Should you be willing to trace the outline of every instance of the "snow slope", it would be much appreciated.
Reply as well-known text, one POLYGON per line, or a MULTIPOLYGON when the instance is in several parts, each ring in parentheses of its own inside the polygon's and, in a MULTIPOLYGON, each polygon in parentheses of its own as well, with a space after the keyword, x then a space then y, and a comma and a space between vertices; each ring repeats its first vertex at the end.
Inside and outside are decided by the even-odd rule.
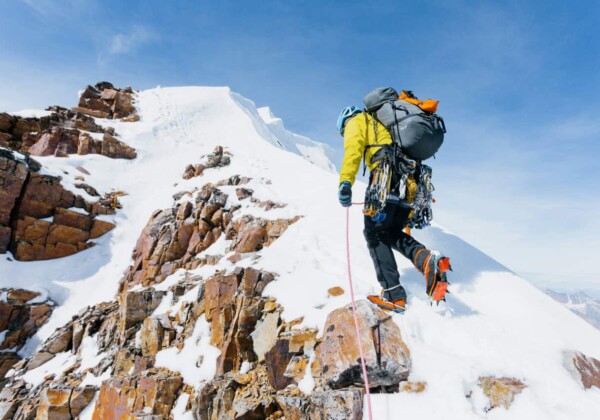
MULTIPOLYGON (((131 251, 150 214, 156 209, 171 207, 173 194, 238 174, 254 178, 250 185, 256 198, 289 204, 284 208, 267 211, 253 209, 254 215, 266 218, 302 216, 276 243, 260 252, 262 259, 241 261, 279 274, 278 280, 268 285, 265 294, 273 296, 285 307, 284 318, 304 317, 304 325, 322 327, 329 311, 349 303, 348 293, 331 299, 326 290, 336 285, 346 289, 345 210, 338 205, 336 193, 337 174, 332 172, 325 148, 286 131, 265 109, 258 111, 252 102, 224 88, 183 87, 154 89, 140 92, 136 99, 141 121, 137 123, 98 121, 115 127, 123 140, 138 150, 138 158, 132 161, 112 160, 98 155, 72 156, 67 159, 39 158, 48 173, 60 174, 68 186, 73 182, 77 166, 83 166, 92 174, 85 179, 102 193, 114 189, 128 192, 122 199, 123 209, 113 217, 118 227, 98 241, 99 245, 74 256, 52 261, 22 263, 0 258, 0 287, 16 286, 43 291, 60 304, 50 320, 21 352, 29 355, 37 345, 82 308, 114 297, 120 277, 130 262, 131 251), (186 164, 198 162, 201 155, 211 152, 216 145, 225 146, 233 155, 231 165, 185 182, 181 177, 186 164)), ((600 359, 600 332, 516 275, 438 225, 414 235, 431 248, 440 250, 453 259, 449 304, 431 307, 426 299, 422 278, 408 262, 399 257, 402 279, 409 293, 409 308, 405 316, 394 316, 413 355, 412 380, 427 381, 427 390, 420 394, 373 395, 376 419, 393 419, 401 416, 412 419, 597 419, 600 412, 600 389, 583 390, 563 366, 563 350, 577 350, 600 359), (522 380, 528 385, 509 411, 499 408, 485 414, 482 396, 475 383, 480 375, 511 376, 522 380), (473 390, 471 399, 464 398, 473 390)), ((359 207, 350 208, 352 270, 358 297, 380 291, 362 235, 362 215, 359 207)), ((219 265, 199 267, 198 273, 205 275, 230 266, 225 261, 219 265)), ((358 182, 353 191, 357 198, 364 194, 365 185, 358 182)), ((197 339, 207 334, 204 328, 198 328, 197 339)))

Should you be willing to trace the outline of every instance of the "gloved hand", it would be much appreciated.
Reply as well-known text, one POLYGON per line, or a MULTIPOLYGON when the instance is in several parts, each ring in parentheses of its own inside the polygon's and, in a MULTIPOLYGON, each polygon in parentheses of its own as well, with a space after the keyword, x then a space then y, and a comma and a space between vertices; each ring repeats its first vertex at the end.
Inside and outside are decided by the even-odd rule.
POLYGON ((340 203, 343 207, 347 207, 351 206, 352 198, 352 192, 351 185, 349 181, 344 181, 340 184, 338 192, 338 198, 340 203))

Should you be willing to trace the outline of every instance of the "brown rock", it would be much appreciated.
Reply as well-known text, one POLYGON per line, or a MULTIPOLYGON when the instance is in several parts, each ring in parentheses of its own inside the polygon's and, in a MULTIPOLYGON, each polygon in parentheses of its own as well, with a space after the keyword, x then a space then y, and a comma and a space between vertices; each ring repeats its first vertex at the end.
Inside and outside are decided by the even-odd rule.
POLYGON ((25 218, 17 221, 15 237, 16 242, 24 241, 33 244, 45 245, 49 229, 52 224, 49 222, 41 220, 37 220, 34 218, 26 216, 25 218))
POLYGON ((249 197, 252 196, 253 192, 253 190, 245 188, 237 188, 236 191, 237 198, 241 200, 249 197))
POLYGON ((70 415, 75 418, 90 404, 94 397, 96 392, 96 388, 92 386, 87 386, 83 387, 77 387, 73 389, 69 403, 70 409, 70 415))
POLYGON ((106 88, 108 89, 103 90, 100 97, 101 97, 101 99, 110 101, 114 100, 118 92, 117 90, 110 88, 106 88))
POLYGON ((11 229, 8 227, 0 226, 0 254, 6 253, 9 247, 11 238, 11 229))
POLYGON ((136 122, 140 121, 140 119, 139 115, 135 114, 133 114, 129 116, 121 119, 122 122, 136 122))
POLYGON ((54 358, 55 356, 54 354, 44 351, 39 351, 35 353, 27 364, 27 370, 31 370, 36 368, 42 365, 48 361, 54 358))
POLYGON ((99 118, 108 118, 110 114, 108 112, 97 110, 92 109, 78 106, 79 107, 74 107, 73 106, 72 111, 77 112, 94 117, 99 118))
POLYGON ((136 150, 132 148, 110 135, 105 133, 103 138, 101 154, 108 157, 112 158, 135 159, 137 156, 136 150))
POLYGON ((243 253, 259 251, 268 240, 268 236, 267 232, 265 228, 261 226, 254 226, 246 225, 244 230, 239 233, 238 239, 235 245, 234 244, 234 249, 236 252, 243 253))
POLYGON ((0 132, 0 145, 1 147, 10 148, 12 149, 17 147, 12 146, 14 142, 11 134, 0 132))
POLYGON ((2 352, 0 355, 0 387, 3 387, 5 381, 4 381, 6 373, 13 368, 14 365, 22 359, 14 352, 2 352))
POLYGON ((44 388, 40 395, 39 407, 37 412, 36 419, 53 419, 57 420, 62 419, 70 419, 71 415, 69 402, 72 394, 72 389, 67 387, 62 387, 60 388, 44 388))
MULTIPOLYGON (((46 240, 46 245, 55 245, 59 244, 76 245, 79 243, 83 243, 90 239, 90 233, 83 230, 72 227, 55 224, 50 226, 46 240)), ((61 251, 55 250, 58 254, 61 251)))
MULTIPOLYGON (((74 185, 77 188, 82 189, 87 192, 90 196, 95 197, 99 197, 100 195, 96 189, 87 184, 83 183, 79 183, 74 185)), ((84 178, 82 177, 75 177, 76 179, 78 178, 82 180, 84 178)))
POLYGON ((487 411, 500 406, 509 409, 516 395, 518 395, 527 386, 519 380, 512 378, 504 377, 498 378, 491 376, 484 377, 480 377, 478 384, 490 401, 490 405, 487 411))
POLYGON ((329 295, 335 297, 343 295, 346 292, 341 287, 337 286, 331 288, 327 291, 329 295))
POLYGON ((9 114, 4 112, 3 112, 1 113, 0 114, 0 131, 3 132, 11 132, 16 122, 16 118, 9 114))
POLYGON ((28 165, 24 162, 19 161, 11 152, 0 150, 0 186, 3 186, 0 189, 0 226, 7 227, 11 224, 11 215, 16 202, 21 195, 22 190, 29 171, 28 165))
POLYGON ((194 166, 192 165, 187 165, 182 176, 183 179, 187 180, 192 178, 193 176, 194 178, 194 166))
POLYGON ((309 399, 306 397, 298 390, 298 395, 283 395, 279 394, 275 397, 278 404, 282 410, 284 415, 285 419, 298 420, 309 420, 308 416, 307 411, 309 404, 309 399))
POLYGON ((149 419, 149 415, 154 415, 158 418, 168 418, 178 392, 182 384, 182 378, 172 373, 165 372, 152 376, 146 376, 139 379, 119 378, 109 379, 102 384, 93 415, 93 420, 138 418, 139 415, 149 419))
POLYGON ((286 370, 289 363, 296 354, 290 351, 289 344, 289 340, 283 339, 278 339, 275 344, 265 355, 265 362, 269 375, 269 381, 272 387, 276 390, 280 390, 285 388, 294 382, 293 379, 285 375, 286 370))
POLYGON ((24 289, 9 289, 7 293, 7 302, 11 304, 20 305, 24 305, 28 301, 40 295, 38 292, 29 291, 24 289))
POLYGON ((90 239, 95 239, 101 236, 115 228, 115 225, 109 222, 101 220, 94 220, 90 233, 90 239))
MULTIPOLYGON (((394 323, 389 314, 376 307, 365 300, 361 300, 356 303, 361 334, 360 338, 369 375, 369 382, 372 387, 397 385, 401 381, 407 379, 411 366, 410 353, 401 336, 399 327, 394 323)), ((316 357, 323 370, 323 378, 332 389, 340 388, 363 382, 359 351, 351 306, 347 305, 330 313, 327 318, 323 340, 316 348, 316 357)))
POLYGON ((359 420, 363 420, 363 390, 358 388, 351 388, 344 390, 334 390, 314 392, 311 396, 311 400, 308 410, 308 418, 318 420, 332 419, 359 420))
POLYGON ((403 381, 402 383, 401 381, 399 388, 399 392, 415 393, 419 393, 423 392, 426 388, 427 387, 427 383, 418 381, 417 382, 407 381, 403 381))
POLYGON ((70 348, 72 341, 72 328, 68 327, 63 327, 55 332, 48 340, 45 344, 44 347, 45 350, 50 353, 55 354, 66 351, 70 348))
POLYGON ((161 350, 161 344, 164 338, 164 329, 158 319, 153 317, 147 317, 142 324, 141 333, 141 348, 143 356, 155 356, 157 352, 161 350))
POLYGON ((152 288, 150 288, 143 290, 126 292, 124 300, 121 304, 121 331, 124 331, 133 325, 143 320, 150 315, 159 304, 166 293, 165 291, 157 291, 152 288))
POLYGON ((16 119, 15 127, 14 125, 12 132, 13 137, 18 139, 22 138, 24 134, 31 132, 40 132, 48 128, 49 128, 49 119, 47 118, 37 119, 39 118, 20 118, 20 117, 16 119))
POLYGON ((62 225, 75 228, 80 230, 87 231, 91 231, 93 219, 89 215, 85 215, 80 213, 65 209, 57 208, 52 221, 56 224, 62 225))
POLYGON ((593 386, 600 389, 600 360, 587 356, 580 352, 566 352, 565 355, 567 369, 571 372, 573 376, 579 380, 585 389, 589 389, 593 386))
POLYGON ((57 207, 65 207, 63 204, 63 189, 58 178, 32 173, 24 189, 22 200, 19 208, 18 217, 21 218, 28 216, 39 219, 49 217, 53 215, 57 207))
POLYGON ((114 102, 112 108, 114 118, 123 118, 135 113, 135 107, 133 106, 132 99, 131 95, 124 92, 117 92, 114 98, 114 102))

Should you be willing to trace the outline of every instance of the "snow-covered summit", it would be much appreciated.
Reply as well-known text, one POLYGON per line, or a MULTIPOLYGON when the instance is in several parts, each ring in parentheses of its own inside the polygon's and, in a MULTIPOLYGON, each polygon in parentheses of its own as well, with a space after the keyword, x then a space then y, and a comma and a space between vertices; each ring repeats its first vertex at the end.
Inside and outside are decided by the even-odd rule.
MULTIPOLYGON (((227 208, 239 206, 248 215, 266 220, 299 218, 277 241, 250 257, 236 263, 226 258, 191 270, 188 274, 207 278, 219 272, 249 267, 278 274, 276 280, 268 284, 263 294, 275 298, 283 308, 283 320, 302 319, 298 325, 323 329, 328 313, 349 303, 348 292, 334 297, 327 292, 335 285, 347 290, 345 234, 346 214, 336 197, 337 178, 326 146, 290 132, 265 108, 257 109, 252 102, 226 88, 182 87, 145 90, 135 96, 140 122, 97 120, 101 124, 114 126, 121 139, 138 152, 136 160, 118 161, 97 155, 39 158, 46 173, 60 175, 67 187, 74 184, 78 166, 87 170, 86 181, 102 192, 117 190, 128 193, 122 197, 123 209, 110 219, 118 226, 90 249, 63 259, 29 263, 0 259, 0 287, 22 287, 43 291, 59 305, 48 322, 21 352, 26 356, 83 308, 114 299, 121 278, 131 263, 131 253, 144 226, 156 210, 172 207, 174 194, 193 191, 237 175, 251 178, 247 185, 257 200, 286 204, 268 211, 236 199, 235 189, 230 188, 227 208), (231 164, 186 180, 181 178, 186 165, 195 163, 219 145, 231 155, 231 164)), ((394 316, 412 356, 411 380, 427 382, 424 393, 374 394, 375 419, 396 419, 399 413, 410 419, 533 419, 595 419, 600 411, 600 389, 585 390, 565 366, 565 351, 579 351, 600 360, 600 332, 521 278, 437 224, 427 230, 413 233, 422 243, 451 257, 453 265, 448 303, 433 308, 426 297, 422 276, 401 256, 396 257, 409 295, 408 310, 404 316, 394 316), (486 415, 484 397, 477 385, 479 376, 515 377, 527 385, 509 410, 497 409, 486 415)), ((349 210, 352 269, 358 299, 380 291, 362 234, 362 214, 358 206, 349 210)), ((207 340, 208 324, 200 321, 186 350, 191 358, 211 353, 207 340)), ((224 253, 229 244, 218 240, 202 254, 224 253)), ((358 181, 352 191, 361 198, 366 186, 358 181)), ((174 349, 163 360, 178 357, 174 349)), ((155 310, 169 310, 168 302, 155 310)), ((97 357, 92 344, 87 350, 97 357)))

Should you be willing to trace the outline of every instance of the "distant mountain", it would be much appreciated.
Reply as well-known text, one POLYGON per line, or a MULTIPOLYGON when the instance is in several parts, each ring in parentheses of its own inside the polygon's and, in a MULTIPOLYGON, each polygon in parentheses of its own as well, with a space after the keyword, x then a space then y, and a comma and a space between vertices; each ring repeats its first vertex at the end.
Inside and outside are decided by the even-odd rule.
POLYGON ((575 292, 558 292, 548 289, 544 291, 557 301, 563 304, 573 312, 581 317, 600 330, 600 299, 597 299, 581 291, 575 292))

